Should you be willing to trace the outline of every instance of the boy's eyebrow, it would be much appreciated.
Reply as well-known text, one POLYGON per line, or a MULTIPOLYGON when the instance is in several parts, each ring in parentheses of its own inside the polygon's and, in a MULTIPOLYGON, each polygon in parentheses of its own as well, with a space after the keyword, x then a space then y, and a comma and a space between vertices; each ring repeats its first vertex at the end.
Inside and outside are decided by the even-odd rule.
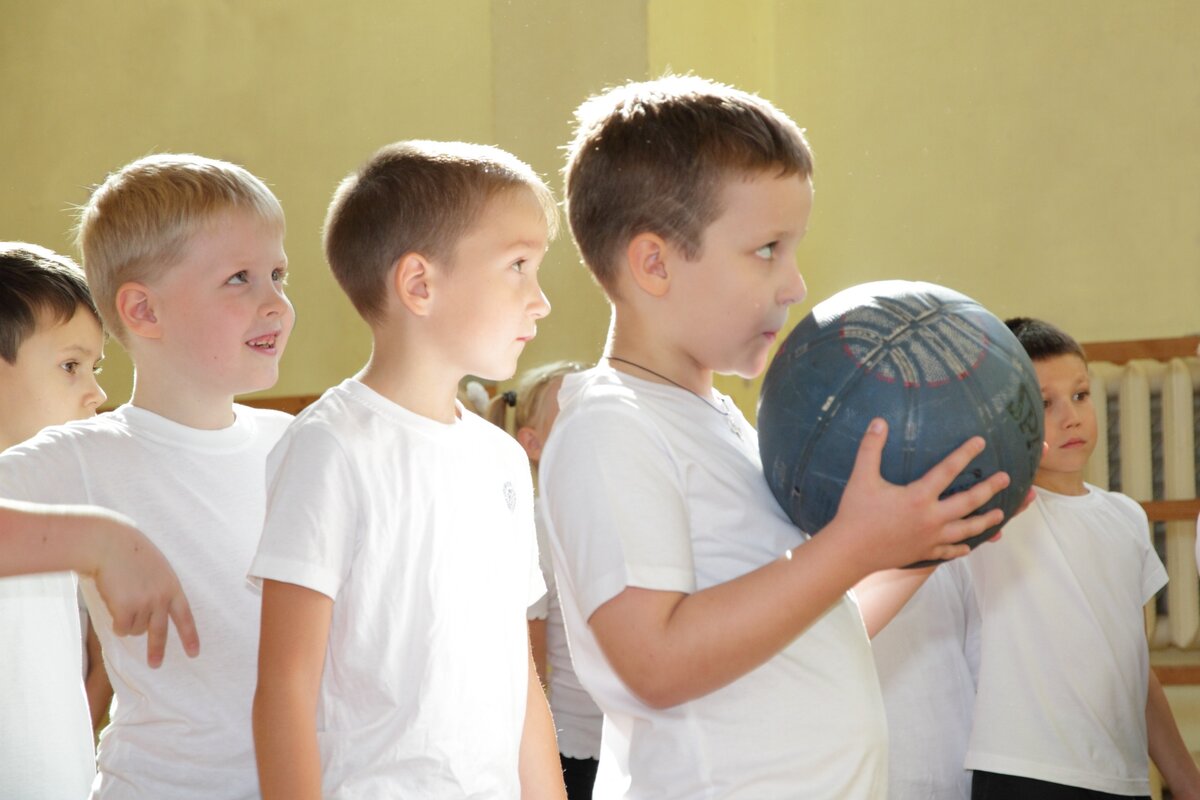
MULTIPOLYGON (((70 344, 60 349, 60 355, 65 355, 78 354, 89 355, 97 352, 97 351, 84 345, 76 344, 70 344)), ((103 349, 101 348, 100 352, 102 353, 103 349)))

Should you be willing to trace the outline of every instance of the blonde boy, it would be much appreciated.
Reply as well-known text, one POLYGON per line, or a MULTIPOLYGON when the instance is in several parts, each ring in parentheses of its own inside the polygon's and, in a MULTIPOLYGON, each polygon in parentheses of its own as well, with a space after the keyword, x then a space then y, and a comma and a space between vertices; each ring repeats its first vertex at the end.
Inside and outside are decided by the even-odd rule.
POLYGON ((548 189, 526 165, 496 148, 458 143, 410 142, 385 146, 337 189, 325 224, 325 249, 332 271, 373 334, 370 362, 300 415, 271 456, 268 520, 251 574, 263 580, 262 634, 254 726, 264 798, 368 797, 563 797, 550 715, 529 653, 524 609, 544 591, 537 561, 530 471, 522 450, 509 436, 456 403, 457 385, 466 374, 497 380, 513 375, 518 357, 549 309, 536 276, 557 216, 548 189))
POLYGON ((792 526, 772 498, 762 474, 755 432, 728 398, 712 390, 714 372, 758 375, 789 311, 806 293, 794 261, 812 207, 811 159, 800 129, 761 98, 698 78, 668 78, 614 88, 582 104, 565 171, 570 225, 585 262, 607 294, 613 310, 605 364, 565 380, 559 398, 562 409, 538 472, 549 513, 555 572, 578 676, 606 714, 595 798, 640 797, 882 797, 886 789, 886 729, 865 625, 848 590, 872 572, 918 560, 961 556, 968 548, 954 543, 999 521, 994 514, 962 519, 1008 481, 1002 473, 940 503, 937 496, 983 444, 973 439, 908 488, 889 485, 878 474, 886 427, 876 420, 865 437, 838 516, 813 540, 792 526))
POLYGON ((264 183, 236 165, 196 156, 159 155, 137 160, 107 178, 82 210, 78 237, 90 286, 108 330, 127 348, 136 368, 131 403, 99 417, 48 430, 0 456, 0 496, 47 503, 91 503, 126 514, 158 546, 180 576, 206 647, 196 659, 185 659, 177 641, 170 640, 161 670, 148 668, 136 641, 120 640, 91 580, 82 583, 116 695, 111 722, 100 741, 94 797, 247 798, 258 796, 249 721, 257 636, 258 599, 243 577, 259 533, 265 504, 264 469, 266 456, 290 417, 233 405, 234 395, 272 386, 294 317, 284 292, 283 212, 264 183))
MULTIPOLYGON (((90 704, 93 719, 106 709, 112 693, 97 648, 90 657, 85 681, 81 683, 80 616, 72 570, 95 581, 112 614, 116 634, 148 634, 148 662, 161 662, 168 617, 175 617, 183 640, 193 653, 196 645, 189 609, 175 577, 158 550, 120 516, 97 508, 38 507, 0 500, 0 648, 6 655, 0 662, 0 797, 43 798, 86 796, 96 770, 88 716, 90 704)), ((49 426, 91 417, 105 397, 95 378, 105 341, 98 315, 81 269, 71 259, 30 243, 0 242, 0 452, 49 426)))

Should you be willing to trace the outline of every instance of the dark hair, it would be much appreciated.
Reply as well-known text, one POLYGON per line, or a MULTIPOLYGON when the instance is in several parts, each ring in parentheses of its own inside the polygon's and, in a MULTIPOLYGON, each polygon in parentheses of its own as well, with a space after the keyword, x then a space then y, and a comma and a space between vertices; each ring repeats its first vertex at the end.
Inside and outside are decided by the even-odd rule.
POLYGON ((0 242, 0 358, 11 364, 15 363, 20 346, 36 331, 39 322, 53 321, 56 325, 70 321, 80 306, 86 307, 99 323, 100 318, 82 270, 72 259, 37 245, 20 242, 0 242), (47 315, 40 321, 38 315, 47 315))
POLYGON ((1013 332, 1031 360, 1036 361, 1046 360, 1064 355, 1075 355, 1087 362, 1086 356, 1082 347, 1074 338, 1053 324, 1038 319, 1023 317, 1005 319, 1005 324, 1013 332))
POLYGON ((790 118, 764 99, 729 86, 693 76, 667 76, 654 81, 624 84, 587 99, 575 112, 577 124, 565 167, 567 213, 572 233, 583 259, 600 285, 612 296, 620 252, 634 236, 646 232, 656 233, 682 249, 690 260, 700 254, 703 231, 721 215, 720 190, 730 175, 775 170, 780 175, 812 176, 812 157, 802 131, 790 118))
POLYGON ((436 260, 450 261, 460 239, 475 224, 487 201, 502 191, 523 188, 532 191, 543 210, 552 237, 556 230, 558 214, 551 191, 530 167, 500 148, 457 142, 404 141, 379 149, 363 167, 342 181, 333 197, 324 225, 324 249, 333 274, 361 316, 370 323, 378 320, 384 307, 386 277, 397 259, 414 252, 436 260))

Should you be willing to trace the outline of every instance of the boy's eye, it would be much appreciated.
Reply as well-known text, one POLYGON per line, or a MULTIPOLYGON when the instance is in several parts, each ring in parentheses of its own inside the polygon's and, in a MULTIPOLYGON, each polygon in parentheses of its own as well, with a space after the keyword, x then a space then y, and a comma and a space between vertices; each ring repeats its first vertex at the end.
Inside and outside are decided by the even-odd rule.
POLYGON ((245 270, 236 273, 227 280, 227 284, 234 285, 240 285, 248 283, 248 276, 245 270))
POLYGON ((517 272, 524 272, 524 268, 527 261, 523 259, 519 259, 511 264, 510 267, 517 272))
POLYGON ((79 367, 79 362, 75 361, 68 361, 60 364, 60 368, 69 374, 74 376, 77 372, 79 367))
POLYGON ((287 281, 287 271, 281 268, 277 268, 272 271, 272 281, 286 285, 287 281))
POLYGON ((778 246, 778 242, 773 242, 763 246, 755 251, 755 255, 760 258, 766 260, 770 260, 774 258, 776 250, 778 246))
POLYGON ((1073 398, 1077 401, 1082 401, 1087 400, 1090 396, 1090 390, 1085 390, 1076 393, 1073 398))

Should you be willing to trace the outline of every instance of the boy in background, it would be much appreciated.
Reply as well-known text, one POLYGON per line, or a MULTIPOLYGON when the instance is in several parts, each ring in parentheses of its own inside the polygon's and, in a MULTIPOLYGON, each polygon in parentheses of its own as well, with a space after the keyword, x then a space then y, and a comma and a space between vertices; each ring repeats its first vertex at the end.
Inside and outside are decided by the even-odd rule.
POLYGON ((260 531, 265 506, 264 459, 291 417, 234 405, 233 396, 273 386, 294 315, 284 292, 283 212, 265 184, 238 165, 190 155, 155 155, 133 162, 107 178, 82 210, 78 235, 88 281, 107 330, 125 346, 136 368, 131 402, 109 413, 42 432, 0 456, 0 497, 54 504, 95 504, 129 516, 161 551, 179 575, 206 643, 203 654, 187 660, 175 639, 168 642, 162 669, 149 669, 137 641, 118 639, 93 581, 82 582, 116 696, 111 721, 100 740, 94 797, 252 798, 258 795, 249 722, 257 637, 258 598, 243 579, 260 531))
POLYGON ((540 480, 549 515, 555 570, 576 672, 605 715, 596 798, 882 797, 886 791, 886 723, 864 622, 849 589, 877 571, 926 559, 948 559, 968 552, 961 540, 1001 521, 999 512, 963 519, 1008 482, 1000 473, 942 501, 938 496, 984 444, 976 436, 907 488, 885 483, 878 469, 887 426, 875 419, 864 438, 839 514, 812 540, 792 525, 766 487, 754 430, 728 398, 712 390, 714 372, 757 376, 788 314, 806 293, 794 261, 812 205, 811 157, 801 132, 789 118, 759 97, 698 78, 673 77, 614 88, 582 104, 565 168, 569 219, 577 246, 613 307, 605 364, 563 380, 560 415, 542 458, 540 480))
POLYGON ((536 277, 557 217, 550 191, 527 166, 502 150, 478 145, 417 141, 387 145, 338 187, 323 232, 326 256, 335 277, 371 330, 374 347, 368 364, 300 414, 270 457, 268 519, 250 574, 262 582, 262 632, 253 725, 264 798, 392 797, 563 798, 563 786, 548 708, 530 654, 524 610, 545 591, 537 562, 530 467, 518 443, 456 402, 457 387, 465 375, 506 380, 549 307, 536 277))
MULTIPOLYGON (((15 242, 0 244, 0 369, 4 373, 0 387, 0 451, 29 438, 44 427, 93 416, 106 397, 96 380, 103 355, 103 331, 82 270, 72 260, 37 245, 15 242)), ((99 643, 81 596, 79 610, 82 633, 84 685, 94 732, 98 732, 112 699, 112 688, 103 665, 99 643)))
POLYGON ((1032 505, 1009 525, 999 546, 981 548, 968 559, 983 621, 979 681, 966 766, 973 771, 973 798, 1095 798, 1149 796, 1148 755, 1153 758, 1175 798, 1200 798, 1200 775, 1180 736, 1161 685, 1150 668, 1142 609, 1167 582, 1166 572, 1153 547, 1144 510, 1131 498, 1084 483, 1084 469, 1097 441, 1096 421, 1084 351, 1070 335, 1042 320, 1015 318, 1006 321, 1033 361, 1044 401, 1046 449, 1034 478, 1036 496, 1032 505))
MULTIPOLYGON (((161 661, 168 617, 174 616, 191 654, 197 645, 190 612, 173 572, 157 550, 121 516, 95 508, 42 508, 0 500, 0 647, 5 653, 0 668, 0 796, 30 798, 83 797, 89 789, 96 770, 88 710, 93 721, 105 713, 112 691, 96 646, 84 668, 81 625, 74 573, 94 579, 111 610, 116 635, 148 633, 148 662, 161 661)), ((49 426, 92 417, 105 396, 95 379, 104 346, 103 330, 82 270, 68 258, 31 243, 0 242, 0 451, 23 441, 49 426)))

